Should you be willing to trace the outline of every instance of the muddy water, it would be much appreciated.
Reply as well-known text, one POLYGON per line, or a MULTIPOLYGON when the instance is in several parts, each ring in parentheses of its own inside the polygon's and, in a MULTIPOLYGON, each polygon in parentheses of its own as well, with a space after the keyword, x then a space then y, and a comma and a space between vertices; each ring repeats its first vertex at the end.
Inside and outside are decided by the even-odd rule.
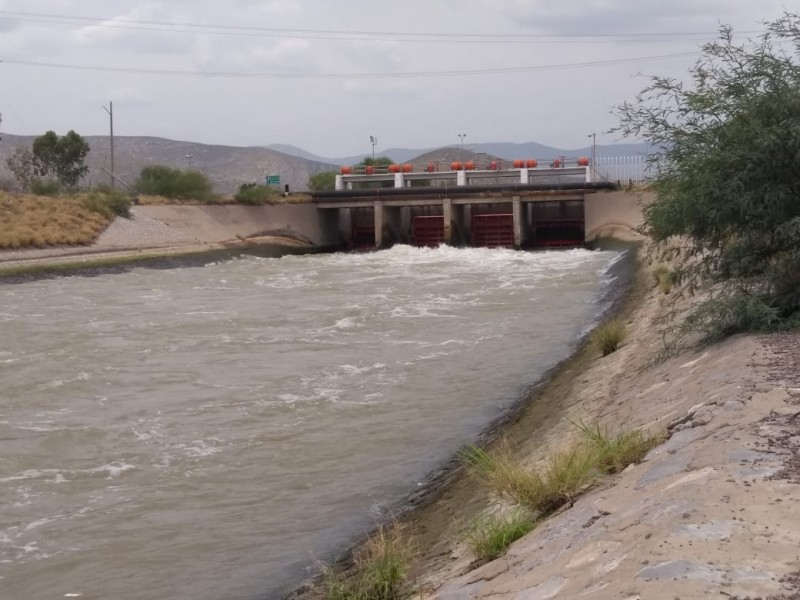
POLYGON ((480 249, 418 249, 401 246, 379 253, 271 258, 250 257, 191 268, 58 279, 0 286, 0 594, 5 598, 274 598, 305 577, 315 557, 324 558, 370 525, 421 483, 427 474, 518 398, 544 371, 563 358, 600 309, 618 253, 581 250, 535 253, 480 249))

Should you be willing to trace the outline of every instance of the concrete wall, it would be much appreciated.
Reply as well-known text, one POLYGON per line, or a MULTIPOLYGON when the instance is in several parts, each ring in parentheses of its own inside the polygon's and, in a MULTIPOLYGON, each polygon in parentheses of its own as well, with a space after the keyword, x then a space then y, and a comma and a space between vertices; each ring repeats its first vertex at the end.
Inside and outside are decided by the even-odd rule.
POLYGON ((585 195, 585 223, 586 241, 590 242, 602 237, 612 237, 623 240, 638 240, 642 236, 635 231, 643 222, 643 207, 654 199, 654 193, 647 191, 603 191, 585 195))
POLYGON ((187 238, 203 243, 212 243, 263 235, 279 235, 301 240, 319 246, 334 246, 339 244, 337 211, 318 210, 315 206, 305 204, 289 205, 269 206, 212 205, 208 206, 165 205, 147 205, 136 207, 136 212, 161 222, 187 238))

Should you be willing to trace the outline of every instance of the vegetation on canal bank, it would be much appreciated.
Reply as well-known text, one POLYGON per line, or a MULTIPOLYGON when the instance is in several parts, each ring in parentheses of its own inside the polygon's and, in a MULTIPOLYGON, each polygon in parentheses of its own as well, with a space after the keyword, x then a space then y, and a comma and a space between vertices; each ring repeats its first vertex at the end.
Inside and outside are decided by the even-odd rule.
POLYGON ((71 196, 54 198, 31 195, 14 195, 0 191, 0 249, 16 249, 30 247, 42 247, 62 245, 89 245, 108 225, 114 217, 128 215, 130 200, 125 194, 104 188, 100 188, 71 196))
MULTIPOLYGON (((737 42, 730 26, 721 27, 718 41, 704 45, 702 56, 691 70, 692 86, 671 77, 651 77, 649 85, 631 102, 618 106, 620 124, 615 131, 644 140, 660 150, 651 159, 654 165, 656 201, 645 208, 646 231, 658 242, 678 235, 690 240, 693 258, 677 271, 675 280, 693 290, 700 288, 709 295, 678 328, 679 337, 698 333, 704 341, 714 341, 740 331, 764 331, 800 326, 800 180, 797 169, 800 139, 800 15, 786 11, 782 17, 765 25, 765 33, 744 43, 737 42)), ((673 282, 664 278, 660 283, 665 294, 673 282)))

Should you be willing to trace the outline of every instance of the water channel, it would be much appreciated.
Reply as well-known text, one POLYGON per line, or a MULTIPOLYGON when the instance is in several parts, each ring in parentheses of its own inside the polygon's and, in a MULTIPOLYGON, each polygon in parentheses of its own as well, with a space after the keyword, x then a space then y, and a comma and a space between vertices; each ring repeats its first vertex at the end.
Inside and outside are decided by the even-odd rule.
POLYGON ((307 575, 316 558, 325 558, 380 519, 433 470, 507 409, 548 369, 567 356, 577 340, 603 308, 620 253, 582 249, 546 252, 397 246, 384 252, 233 259, 171 270, 136 268, 127 272, 0 285, 0 589, 2 598, 156 598, 189 599, 278 598, 307 575))

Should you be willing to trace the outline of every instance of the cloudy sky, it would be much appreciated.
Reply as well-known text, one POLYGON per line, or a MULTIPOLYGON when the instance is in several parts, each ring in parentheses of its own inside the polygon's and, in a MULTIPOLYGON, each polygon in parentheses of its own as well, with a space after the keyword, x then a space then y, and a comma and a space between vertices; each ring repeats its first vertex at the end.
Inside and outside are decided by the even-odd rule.
POLYGON ((764 21, 778 17, 787 0, 405 0, 401 2, 354 0, 0 0, 0 110, 4 132, 22 134, 75 130, 84 135, 107 133, 109 120, 102 107, 113 101, 116 133, 235 145, 292 144, 326 157, 371 152, 370 135, 378 139, 377 147, 432 147, 469 142, 539 142, 563 148, 585 147, 592 131, 600 144, 621 141, 605 131, 616 123, 610 108, 634 96, 646 83, 641 74, 685 76, 702 42, 713 39, 720 23, 732 24, 744 36, 758 34, 764 21))

